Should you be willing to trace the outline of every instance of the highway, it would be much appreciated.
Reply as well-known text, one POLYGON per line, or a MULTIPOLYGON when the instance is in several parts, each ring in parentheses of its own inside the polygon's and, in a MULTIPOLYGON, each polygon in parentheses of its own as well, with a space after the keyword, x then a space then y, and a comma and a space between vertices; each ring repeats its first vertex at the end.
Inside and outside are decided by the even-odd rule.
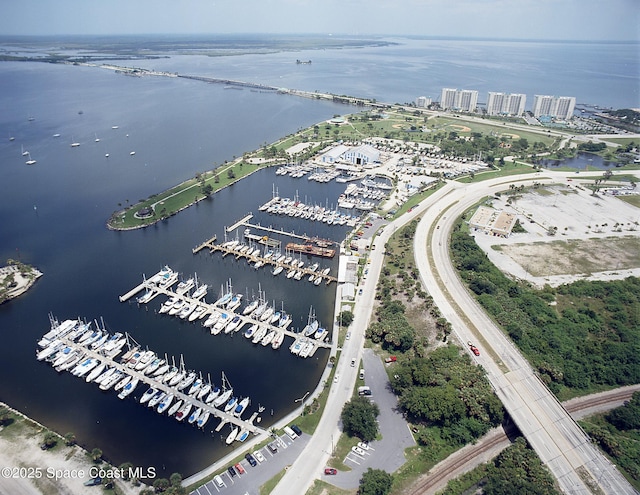
POLYGON ((480 356, 471 356, 479 365, 483 366, 494 389, 510 416, 544 463, 557 480, 563 492, 573 494, 590 494, 597 485, 606 494, 635 494, 635 490, 605 457, 593 446, 588 437, 536 375, 524 357, 469 294, 452 266, 449 254, 448 239, 456 219, 467 209, 481 199, 507 187, 512 182, 528 185, 535 181, 545 182, 560 175, 543 173, 529 179, 501 178, 463 186, 459 184, 447 187, 448 194, 436 203, 429 200, 419 208, 426 213, 419 223, 414 241, 415 257, 422 281, 442 313, 452 324, 455 335, 465 349, 467 341, 472 341, 480 350, 480 356))
POLYGON ((324 413, 312 438, 299 458, 287 471, 271 495, 288 495, 292 493, 306 493, 330 458, 335 443, 340 436, 339 420, 343 405, 350 400, 357 377, 358 367, 350 367, 351 358, 360 361, 367 326, 372 315, 376 284, 380 274, 384 257, 384 245, 396 230, 420 215, 424 215, 417 228, 414 244, 416 262, 423 283, 442 313, 452 324, 454 334, 466 349, 466 341, 473 341, 482 353, 479 357, 471 356, 486 369, 491 384, 512 419, 557 480, 563 492, 570 494, 593 494, 587 486, 600 487, 603 493, 614 495, 635 494, 635 490, 605 457, 591 443, 588 437, 541 381, 536 376, 526 360, 469 295, 451 264, 448 248, 449 234, 456 219, 467 209, 483 197, 508 188, 511 183, 530 185, 534 182, 553 182, 562 180, 567 175, 555 172, 542 172, 534 175, 501 178, 470 184, 450 181, 408 213, 388 224, 375 239, 374 247, 371 251, 368 277, 362 286, 363 294, 357 296, 350 340, 345 341, 336 371, 337 380, 332 385, 324 413))

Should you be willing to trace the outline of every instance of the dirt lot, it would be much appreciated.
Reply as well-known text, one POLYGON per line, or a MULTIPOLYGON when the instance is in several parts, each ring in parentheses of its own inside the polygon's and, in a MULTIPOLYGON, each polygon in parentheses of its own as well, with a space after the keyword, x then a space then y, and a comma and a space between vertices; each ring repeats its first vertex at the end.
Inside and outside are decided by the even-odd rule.
POLYGON ((542 187, 523 192, 514 196, 512 200, 504 193, 492 202, 492 207, 516 214, 526 233, 514 233, 507 239, 480 233, 475 234, 476 240, 496 265, 514 277, 527 280, 538 286, 548 284, 554 286, 580 279, 605 279, 624 278, 631 275, 640 276, 640 209, 613 196, 593 196, 590 191, 573 182, 572 184, 542 187))

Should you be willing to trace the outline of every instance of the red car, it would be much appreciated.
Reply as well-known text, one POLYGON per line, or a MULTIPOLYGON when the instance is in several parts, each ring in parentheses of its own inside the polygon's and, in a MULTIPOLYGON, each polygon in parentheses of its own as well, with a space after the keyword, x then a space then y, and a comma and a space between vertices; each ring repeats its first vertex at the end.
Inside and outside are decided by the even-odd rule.
POLYGON ((326 475, 337 475, 337 470, 333 468, 325 468, 324 473, 326 475))

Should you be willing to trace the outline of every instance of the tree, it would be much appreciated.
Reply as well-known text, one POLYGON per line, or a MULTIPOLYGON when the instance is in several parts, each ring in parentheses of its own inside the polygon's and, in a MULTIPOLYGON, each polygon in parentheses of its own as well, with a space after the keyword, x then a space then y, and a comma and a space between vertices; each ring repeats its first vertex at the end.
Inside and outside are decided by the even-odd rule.
POLYGON ((235 177, 235 173, 232 167, 227 170, 227 178, 230 179, 234 179, 235 177))
POLYGON ((640 393, 636 391, 631 400, 624 405, 611 411, 606 417, 607 420, 620 430, 631 430, 640 428, 640 393))
POLYGON ((65 436, 64 435, 65 445, 70 446, 74 445, 76 442, 76 438, 74 433, 73 432, 69 432, 65 436))
POLYGON ((153 482, 153 486, 155 493, 162 493, 168 490, 171 486, 169 481, 165 478, 158 478, 153 482))
POLYGON ((100 448, 94 448, 91 452, 90 457, 91 455, 91 458, 94 463, 98 463, 102 461, 101 460, 103 453, 100 448))
POLYGON ((7 408, 2 407, 1 409, 0 407, 0 426, 5 426, 11 423, 11 417, 7 408))
POLYGON ((43 449, 48 449, 52 448, 57 444, 58 438, 56 434, 50 431, 45 433, 44 437, 44 441, 42 445, 43 449))
POLYGON ((360 480, 358 493, 361 495, 387 495, 391 490, 393 480, 393 476, 385 471, 384 470, 368 468, 360 480))
POLYGON ((181 485, 183 479, 181 474, 176 472, 176 473, 171 474, 170 478, 169 478, 171 485, 171 486, 176 487, 181 485))
POLYGON ((354 316, 352 312, 348 310, 344 310, 338 314, 338 322, 339 320, 341 326, 343 327, 347 327, 352 323, 354 316))
POLYGON ((344 430, 349 436, 355 436, 365 441, 371 441, 376 438, 378 431, 378 426, 376 421, 379 411, 377 404, 370 402, 366 397, 356 397, 349 402, 346 403, 341 414, 341 418, 344 430))

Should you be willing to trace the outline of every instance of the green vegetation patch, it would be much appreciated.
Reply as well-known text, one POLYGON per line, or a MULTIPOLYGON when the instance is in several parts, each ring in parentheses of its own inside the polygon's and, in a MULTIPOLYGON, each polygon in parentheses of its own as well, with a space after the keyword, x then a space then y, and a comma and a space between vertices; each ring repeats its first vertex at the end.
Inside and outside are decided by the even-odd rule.
POLYGON ((588 282, 582 281, 552 289, 537 290, 524 283, 514 281, 506 277, 493 265, 471 237, 460 229, 461 223, 452 234, 451 246, 454 262, 462 277, 483 307, 510 336, 550 388, 560 400, 608 387, 632 384, 640 382, 640 279, 632 276, 624 280, 605 282, 588 282), (561 296, 574 298, 571 302, 561 296), (558 301, 557 307, 549 303, 558 301))

